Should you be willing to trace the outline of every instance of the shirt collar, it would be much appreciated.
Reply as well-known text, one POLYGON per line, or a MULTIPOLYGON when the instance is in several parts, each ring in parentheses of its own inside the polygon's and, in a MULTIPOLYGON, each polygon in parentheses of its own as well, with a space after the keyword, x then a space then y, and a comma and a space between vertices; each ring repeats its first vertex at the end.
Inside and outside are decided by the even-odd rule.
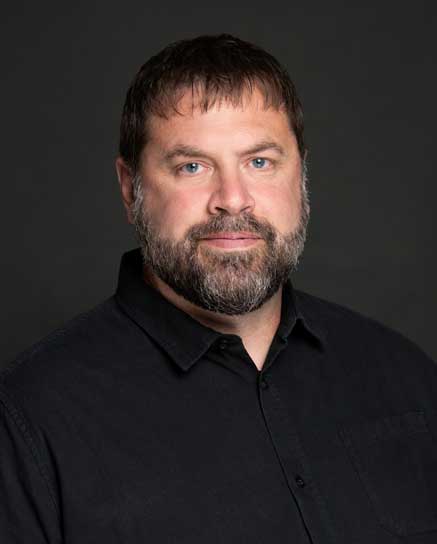
POLYGON ((324 322, 321 318, 319 309, 313 302, 317 300, 317 299, 292 288, 288 290, 288 294, 292 299, 290 304, 294 307, 296 314, 296 322, 301 324, 303 328, 318 344, 321 349, 325 349, 327 344, 327 330, 324 322))
MULTIPOLYGON (((203 325, 169 302, 157 291, 146 283, 143 276, 143 264, 141 252, 139 248, 123 253, 120 265, 118 283, 115 297, 118 303, 127 315, 161 346, 183 370, 187 370, 197 362, 202 356, 222 334, 210 328, 203 325)), ((299 322, 305 331, 322 347, 324 340, 324 331, 317 323, 304 314, 304 307, 289 281, 284 287, 281 321, 277 334, 286 340, 299 322)))

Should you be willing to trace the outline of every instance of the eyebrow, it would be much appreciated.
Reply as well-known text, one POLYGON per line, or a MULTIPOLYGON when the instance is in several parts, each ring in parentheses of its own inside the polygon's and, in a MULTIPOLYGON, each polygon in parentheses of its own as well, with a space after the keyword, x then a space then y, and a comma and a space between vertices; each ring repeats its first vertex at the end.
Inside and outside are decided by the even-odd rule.
MULTIPOLYGON (((208 153, 197 147, 183 144, 179 144, 163 154, 163 160, 165 163, 169 163, 174 159, 178 157, 203 158, 210 158, 208 153)), ((282 156, 286 155, 284 148, 274 141, 272 140, 262 140, 241 153, 242 156, 247 155, 254 154, 269 150, 275 151, 282 156)))

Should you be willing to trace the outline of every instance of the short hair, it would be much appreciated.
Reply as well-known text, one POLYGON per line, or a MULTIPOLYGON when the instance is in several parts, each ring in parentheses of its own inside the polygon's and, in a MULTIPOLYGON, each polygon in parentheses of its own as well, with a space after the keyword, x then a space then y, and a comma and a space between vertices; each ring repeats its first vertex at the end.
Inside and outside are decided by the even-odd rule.
POLYGON ((166 119, 172 114, 180 113, 177 108, 179 101, 186 92, 191 90, 194 104, 195 97, 200 99, 197 105, 205 112, 218 101, 228 101, 235 105, 241 104, 243 96, 248 90, 251 94, 255 87, 262 93, 265 108, 284 109, 289 119, 290 127, 296 138, 300 155, 304 159, 305 149, 303 133, 304 129, 302 108, 294 85, 286 71, 273 56, 259 47, 228 34, 198 36, 193 39, 177 41, 167 46, 141 66, 128 89, 122 115, 120 131, 119 154, 134 173, 138 170, 141 153, 147 142, 147 122, 152 114, 166 119))

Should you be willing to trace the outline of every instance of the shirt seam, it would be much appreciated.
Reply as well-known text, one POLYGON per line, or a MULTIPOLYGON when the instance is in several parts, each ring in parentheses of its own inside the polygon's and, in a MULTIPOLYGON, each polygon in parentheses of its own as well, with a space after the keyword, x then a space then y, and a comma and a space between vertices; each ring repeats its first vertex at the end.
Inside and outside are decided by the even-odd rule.
POLYGON ((50 481, 50 479, 45 469, 44 464, 41 459, 36 445, 24 417, 20 413, 18 409, 12 404, 12 400, 7 392, 3 390, 0 390, 0 401, 5 408, 5 413, 9 415, 12 421, 23 438, 30 452, 36 466, 37 470, 45 484, 52 505, 59 518, 60 512, 50 481))

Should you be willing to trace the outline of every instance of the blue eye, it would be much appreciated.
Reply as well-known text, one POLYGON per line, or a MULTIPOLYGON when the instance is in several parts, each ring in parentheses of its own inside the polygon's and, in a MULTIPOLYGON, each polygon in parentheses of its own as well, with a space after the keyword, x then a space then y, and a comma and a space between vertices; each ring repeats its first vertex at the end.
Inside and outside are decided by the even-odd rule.
POLYGON ((193 163, 188 163, 182 166, 181 169, 184 172, 189 174, 193 174, 198 173, 201 166, 200 164, 196 162, 191 162, 193 163))
POLYGON ((254 167, 258 169, 260 169, 264 168, 265 165, 266 167, 267 160, 263 158, 256 158, 251 161, 254 167))

